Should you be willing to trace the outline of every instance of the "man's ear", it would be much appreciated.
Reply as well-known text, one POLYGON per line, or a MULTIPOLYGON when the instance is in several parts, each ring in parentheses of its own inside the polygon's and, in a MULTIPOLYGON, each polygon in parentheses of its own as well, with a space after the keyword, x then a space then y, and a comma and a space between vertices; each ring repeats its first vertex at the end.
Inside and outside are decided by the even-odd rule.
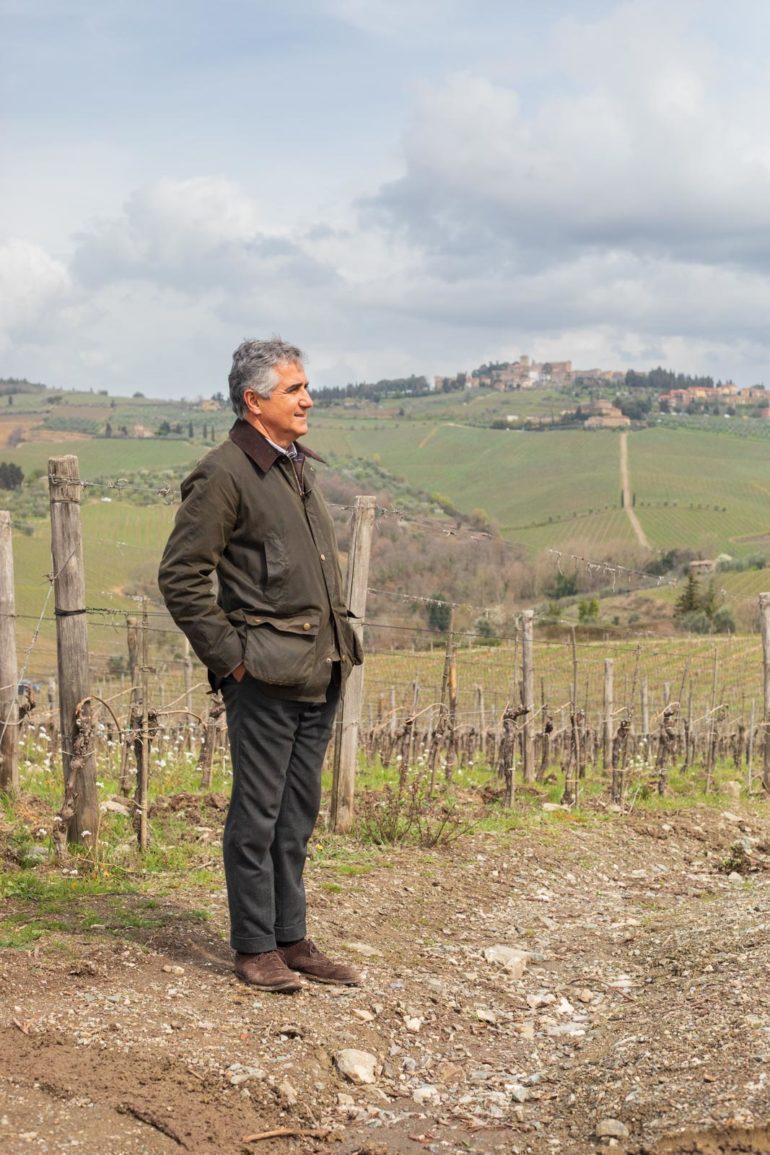
POLYGON ((248 409, 257 415, 260 411, 260 396, 253 390, 249 389, 244 392, 244 401, 248 409))

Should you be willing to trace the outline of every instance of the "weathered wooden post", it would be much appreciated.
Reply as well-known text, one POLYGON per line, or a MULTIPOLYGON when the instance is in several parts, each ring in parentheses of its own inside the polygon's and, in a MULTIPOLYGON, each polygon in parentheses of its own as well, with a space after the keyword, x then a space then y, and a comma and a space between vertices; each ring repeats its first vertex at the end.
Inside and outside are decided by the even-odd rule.
POLYGON ((17 656, 16 651, 14 574, 11 527, 11 514, 7 511, 0 511, 0 790, 11 793, 17 791, 19 786, 18 741, 17 656))
POLYGON ((187 713, 185 721, 185 744, 188 751, 192 749, 193 715, 193 697, 192 690, 193 668, 190 643, 185 635, 184 640, 184 651, 183 666, 185 693, 185 706, 187 713))
POLYGON ((148 811, 149 807, 149 769, 150 747, 149 712, 149 674, 148 643, 148 619, 146 602, 144 600, 141 627, 141 650, 142 722, 141 739, 142 755, 138 776, 136 797, 138 812, 138 831, 139 847, 142 852, 147 850, 149 839, 148 811))
POLYGON ((95 755, 90 737, 89 660, 80 502, 81 490, 77 456, 68 455, 49 459, 48 464, 54 596, 55 604, 62 755, 65 793, 62 821, 66 825, 68 842, 78 842, 85 838, 96 839, 99 818, 96 782, 95 755))
POLYGON ((607 658, 604 662, 604 703, 603 726, 603 765, 606 773, 612 761, 614 697, 614 659, 607 658))
MULTIPOLYGON (((126 618, 127 642, 130 686, 129 715, 123 746, 120 776, 120 793, 127 798, 132 794, 132 777, 134 772, 131 766, 132 755, 138 774, 141 755, 141 741, 140 737, 141 723, 140 692, 138 681, 139 659, 139 625, 137 619, 132 616, 126 618)), ((137 788, 134 783, 134 794, 137 788)))
POLYGON ((753 783, 753 764, 756 716, 756 701, 752 698, 747 741, 746 766, 747 794, 751 795, 753 783))
MULTIPOLYGON (((348 679, 340 700, 335 741, 333 778, 330 817, 331 828, 338 832, 348 831, 353 823, 356 762, 360 717, 363 698, 363 666, 354 667, 348 679)), ((375 517, 376 498, 372 496, 356 496, 353 530, 348 560, 346 597, 348 609, 353 617, 352 625, 362 640, 366 605, 371 544, 375 517)))
POLYGON ((522 729, 522 768, 524 783, 533 783, 535 779, 534 722, 534 691, 533 634, 534 611, 530 609, 522 612, 522 707, 524 711, 522 729))
POLYGON ((770 593, 759 594, 760 623, 763 651, 763 683, 764 703, 763 726, 764 731, 763 754, 763 773, 762 782, 764 791, 770 793, 770 593))
POLYGON ((650 727, 649 696, 648 681, 646 676, 642 679, 641 686, 641 737, 647 747, 649 743, 650 727))

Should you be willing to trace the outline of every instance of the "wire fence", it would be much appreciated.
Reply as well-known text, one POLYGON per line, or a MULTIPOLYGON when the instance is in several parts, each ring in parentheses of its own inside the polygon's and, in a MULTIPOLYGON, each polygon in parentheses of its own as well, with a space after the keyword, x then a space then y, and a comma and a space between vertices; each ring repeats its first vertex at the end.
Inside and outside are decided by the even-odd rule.
MULTIPOLYGON (((767 660, 759 634, 745 635, 617 638, 546 611, 533 616, 534 644, 527 658, 525 616, 480 599, 439 597, 395 587, 370 584, 365 629, 367 656, 359 746, 365 759, 404 770, 419 763, 450 776, 454 768, 480 764, 502 774, 519 768, 536 782, 559 770, 576 781, 590 767, 622 774, 635 762, 662 780, 668 767, 700 765, 710 775, 719 760, 729 760, 750 787, 755 782, 766 732, 764 693, 767 660), (449 612, 448 622, 436 614, 429 625, 431 609, 449 612), (389 610, 394 603, 405 611, 400 617, 389 610)), ((87 604, 92 691, 96 722, 93 739, 107 765, 116 767, 126 790, 132 773, 129 765, 146 706, 154 746, 197 758, 205 781, 215 755, 227 762, 226 732, 221 703, 211 697, 205 670, 185 652, 183 638, 164 609, 140 595, 128 602, 124 594, 103 588, 95 600, 122 604, 87 604), (140 615, 149 658, 142 671, 132 663, 126 635, 140 615), (139 702, 142 681, 148 695, 147 704, 139 702)), ((48 610, 54 574, 40 580, 40 612, 15 615, 28 641, 20 665, 21 719, 27 761, 45 745, 49 762, 58 754, 55 671, 56 615, 48 610)), ((477 527, 378 504, 375 524, 470 545, 492 543, 504 552, 518 548, 477 527)), ((639 590, 677 584, 675 578, 585 555, 546 550, 555 574, 582 567, 593 583, 639 590)), ((115 551, 138 550, 154 563, 159 553, 155 545, 104 537, 98 543, 115 551)), ((128 491, 132 483, 121 478, 75 482, 83 490, 128 491)), ((159 504, 173 504, 175 491, 161 485, 153 490, 159 504)), ((352 513, 350 504, 331 503, 338 518, 352 513)))

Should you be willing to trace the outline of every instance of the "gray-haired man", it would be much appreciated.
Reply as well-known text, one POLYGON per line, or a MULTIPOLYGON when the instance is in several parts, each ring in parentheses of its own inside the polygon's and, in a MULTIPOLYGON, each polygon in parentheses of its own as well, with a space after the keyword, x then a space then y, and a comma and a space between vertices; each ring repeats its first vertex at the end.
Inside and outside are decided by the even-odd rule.
POLYGON ((183 482, 181 505, 161 563, 159 583, 170 612, 207 668, 213 688, 221 688, 225 701, 233 766, 233 788, 224 837, 224 857, 236 975, 249 984, 269 991, 292 992, 303 986, 301 975, 319 982, 357 984, 361 977, 354 968, 325 957, 307 937, 303 875, 307 845, 320 809, 321 765, 330 736, 341 685, 362 656, 344 604, 333 524, 315 484, 313 461, 321 460, 296 440, 306 433, 311 399, 301 351, 277 338, 267 341, 246 341, 236 350, 229 378, 231 402, 237 418, 226 441, 209 453, 183 482), (217 572, 218 594, 213 590, 212 573, 217 572))

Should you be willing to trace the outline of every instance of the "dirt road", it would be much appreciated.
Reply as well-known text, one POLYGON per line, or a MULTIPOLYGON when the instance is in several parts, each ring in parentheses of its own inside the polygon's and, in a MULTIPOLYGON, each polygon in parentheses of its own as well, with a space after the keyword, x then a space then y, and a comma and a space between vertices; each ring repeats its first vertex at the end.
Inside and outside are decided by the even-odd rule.
POLYGON ((231 976, 222 875, 212 874, 212 884, 175 882, 148 912, 145 896, 136 896, 136 927, 111 926, 116 899, 101 895, 88 900, 88 928, 65 925, 40 940, 33 952, 2 952, 0 1148, 9 1155, 72 1151, 85 1155, 167 1152, 373 1155, 626 1152, 668 1155, 770 1151, 770 817, 705 809, 692 812, 576 817, 563 811, 527 832, 471 837, 444 851, 399 850, 361 861, 361 873, 339 872, 327 848, 310 862, 308 889, 318 941, 364 966, 367 980, 360 989, 311 986, 294 997, 253 994, 231 976), (341 1051, 351 1048, 372 1055, 371 1082, 353 1083, 340 1073, 341 1051), (281 1128, 289 1133, 261 1140, 252 1137, 281 1128), (733 864, 752 872, 725 874, 733 864))
POLYGON ((644 549, 652 549, 651 545, 645 534, 633 507, 633 496, 630 484, 628 464, 628 435, 625 431, 620 433, 620 469, 624 508, 638 542, 644 549))

